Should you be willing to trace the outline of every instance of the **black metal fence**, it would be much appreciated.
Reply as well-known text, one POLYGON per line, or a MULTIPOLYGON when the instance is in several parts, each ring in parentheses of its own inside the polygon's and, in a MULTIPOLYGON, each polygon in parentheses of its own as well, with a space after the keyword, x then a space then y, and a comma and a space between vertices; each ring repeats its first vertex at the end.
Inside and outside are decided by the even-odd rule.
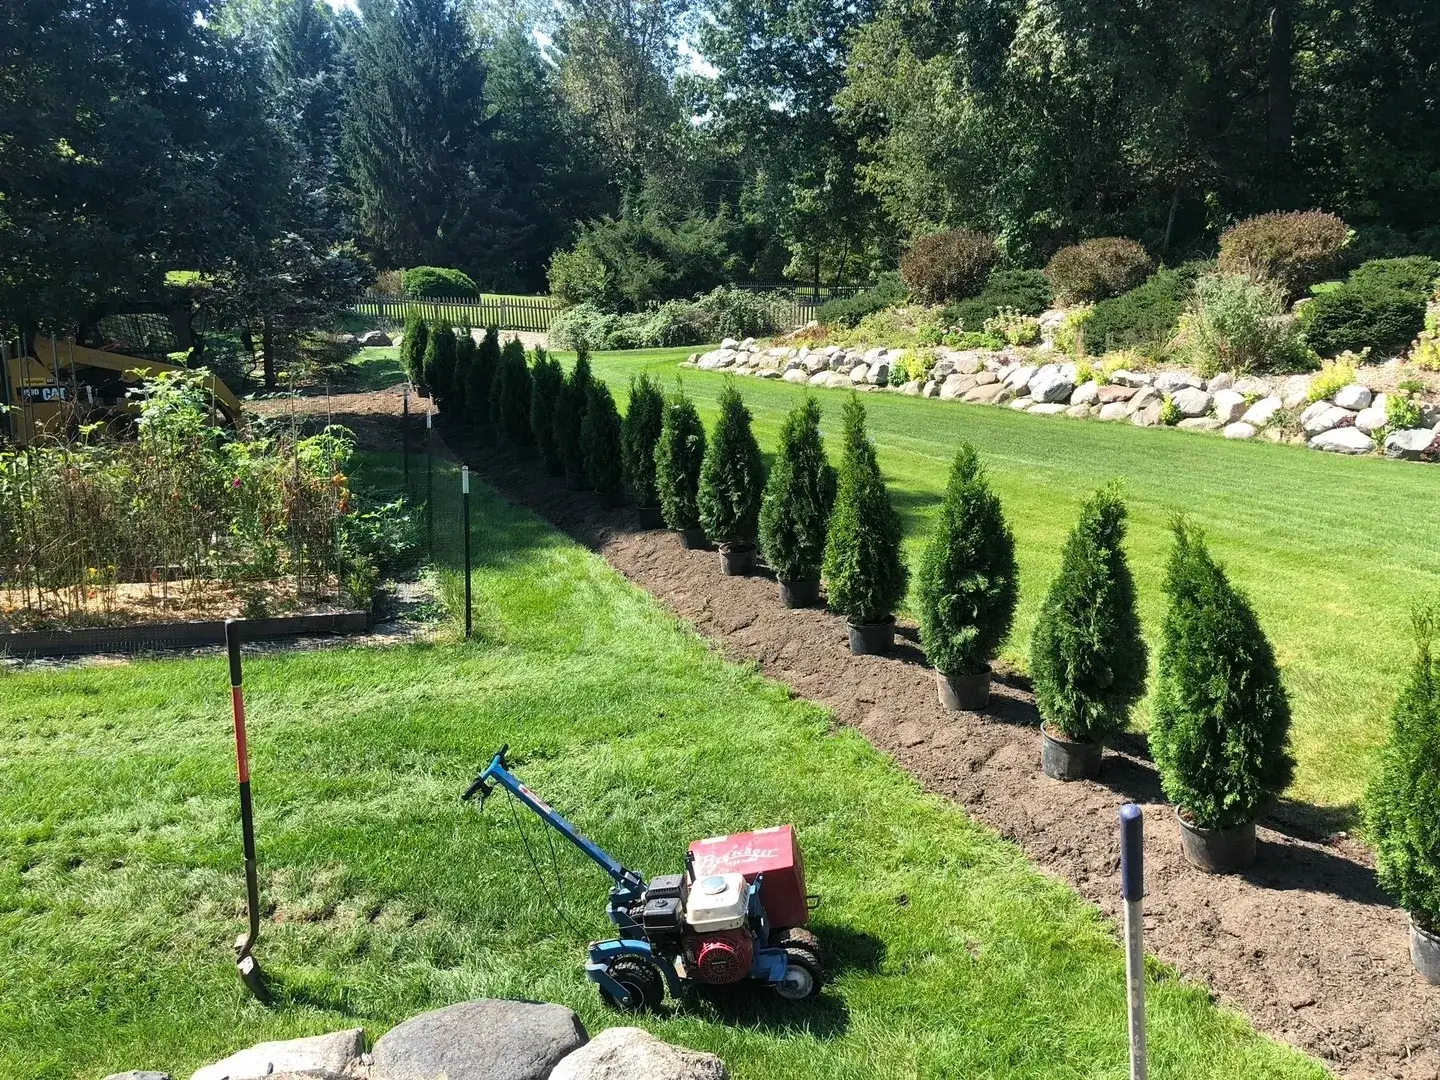
POLYGON ((547 333, 555 316, 563 309, 560 303, 548 297, 491 296, 444 298, 411 298, 400 295, 369 293, 354 305, 357 313, 387 327, 401 326, 412 311, 428 322, 447 320, 454 325, 481 328, 493 325, 502 330, 547 333))

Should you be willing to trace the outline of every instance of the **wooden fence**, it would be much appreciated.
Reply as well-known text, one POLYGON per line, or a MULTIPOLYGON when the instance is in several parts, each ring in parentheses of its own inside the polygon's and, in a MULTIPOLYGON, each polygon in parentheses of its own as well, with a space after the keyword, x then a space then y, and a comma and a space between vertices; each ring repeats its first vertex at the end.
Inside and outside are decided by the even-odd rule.
POLYGON ((482 328, 494 325, 502 330, 540 332, 548 332, 553 319, 562 309, 562 305, 548 297, 483 296, 478 297, 412 299, 403 296, 369 293, 355 305, 356 312, 388 327, 402 326, 410 310, 416 311, 426 321, 449 320, 453 325, 482 328))

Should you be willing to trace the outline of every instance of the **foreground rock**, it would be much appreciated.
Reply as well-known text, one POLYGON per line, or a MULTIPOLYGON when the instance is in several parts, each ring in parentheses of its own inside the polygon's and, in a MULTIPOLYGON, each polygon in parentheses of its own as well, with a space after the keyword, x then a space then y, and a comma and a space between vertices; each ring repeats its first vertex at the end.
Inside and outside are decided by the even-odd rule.
POLYGON ((574 1012, 564 1006, 482 998, 415 1016, 387 1032, 374 1046, 371 1080, 546 1080, 565 1057, 587 1043, 587 1033, 574 1012))
POLYGON ((621 1027, 604 1030, 596 1038, 561 1061, 550 1075, 550 1080, 726 1080, 728 1075, 722 1062, 713 1055, 671 1045, 638 1028, 621 1027))
POLYGON ((356 1028, 323 1035, 284 1041, 261 1043, 197 1070, 190 1080, 266 1080, 276 1074, 302 1072, 343 1076, 364 1050, 364 1034, 362 1029, 356 1028))
POLYGON ((1366 454, 1375 449, 1374 441, 1354 427, 1340 427, 1325 431, 1309 440, 1309 449, 1346 454, 1366 454))
POLYGON ((356 342, 363 347, 390 347, 393 343, 389 335, 380 330, 373 330, 361 335, 356 342))

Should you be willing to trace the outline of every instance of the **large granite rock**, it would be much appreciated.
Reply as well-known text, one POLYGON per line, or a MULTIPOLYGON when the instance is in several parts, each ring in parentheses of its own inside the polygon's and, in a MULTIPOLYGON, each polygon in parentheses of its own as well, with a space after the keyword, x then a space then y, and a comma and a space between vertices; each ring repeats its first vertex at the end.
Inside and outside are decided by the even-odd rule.
POLYGON ((561 1061, 587 1043, 587 1033, 576 1015, 564 1006, 495 999, 480 999, 421 1014, 389 1030, 374 1046, 371 1080, 547 1080, 561 1061))
POLYGON ((393 343, 391 337, 382 330, 373 330, 360 335, 357 340, 359 345, 363 347, 390 347, 393 343))
POLYGON ((1121 369, 1109 375, 1109 382, 1114 385, 1136 389, 1151 386, 1154 381, 1150 375, 1121 369))
POLYGON ((1422 460, 1432 455, 1440 444, 1440 436, 1430 429, 1409 429, 1391 433, 1387 436, 1384 443, 1384 452, 1387 457, 1405 460, 1422 460))
POLYGON ((1301 425, 1307 436, 1314 437, 1334 429, 1353 425, 1356 414, 1323 401, 1314 403, 1301 414, 1301 425))
POLYGON ((1208 416, 1182 418, 1176 425, 1179 429, 1190 431, 1213 432, 1221 430, 1225 425, 1217 418, 1208 416))
POLYGON ((975 376, 953 373, 945 378, 940 388, 938 396, 943 400, 953 400, 961 397, 977 386, 975 376))
POLYGON ((549 1080, 727 1080, 728 1073, 718 1057, 669 1044, 638 1028, 621 1027, 604 1030, 596 1038, 561 1061, 550 1075, 549 1080))
POLYGON ((197 1070, 190 1080, 265 1080, 275 1074, 294 1072, 311 1072, 335 1075, 344 1074, 364 1050, 364 1029, 354 1028, 322 1035, 283 1041, 264 1042, 197 1070))
POLYGON ((1070 400, 1071 405, 1082 405, 1086 406, 1098 404, 1100 388, 1096 381, 1090 380, 1075 389, 1070 400))
POLYGON ((1240 419, 1245 423, 1260 428, 1267 426, 1284 407, 1281 398, 1272 395, 1260 399, 1250 406, 1240 419))
POLYGON ((1096 392, 1096 399, 1098 404, 1103 405, 1126 402, 1137 393, 1136 388, 1117 385, 1106 385, 1098 388, 1096 392))
POLYGON ((811 377, 801 368, 794 368, 784 372, 782 376, 783 380, 789 382, 799 384, 804 384, 808 382, 811 377))
POLYGON ((1334 396, 1333 402, 1338 407, 1353 411, 1363 410, 1371 404, 1372 394, 1368 388, 1360 384, 1349 384, 1337 392, 1334 396))
POLYGON ((1197 376, 1191 373, 1183 371, 1168 371, 1157 374, 1152 384, 1163 393, 1174 394, 1186 388, 1201 388, 1202 380, 1197 376))
POLYGON ((1060 403, 1068 401, 1075 389, 1073 378, 1069 378, 1056 366, 1048 365, 1033 377, 1029 384, 1030 396, 1040 403, 1060 403))
POLYGON ((1005 388, 1002 383, 997 382, 976 386, 964 394, 963 401, 971 403, 988 403, 996 401, 1005 388))
POLYGON ((1247 410, 1247 399, 1244 395, 1234 390, 1222 388, 1214 392, 1212 401, 1215 417, 1223 426, 1240 421, 1247 410))
POLYGON ((1375 443, 1369 437, 1352 426, 1345 426, 1326 430, 1310 439, 1308 445, 1313 450, 1355 455, 1368 453, 1375 448, 1375 443))
POLYGON ((1248 422, 1240 421, 1227 425, 1222 432, 1225 438, 1242 440, 1253 439, 1258 433, 1258 427, 1248 422))
POLYGON ((1202 417, 1209 412, 1212 400, 1211 395, 1205 391, 1194 387, 1186 386, 1175 391, 1171 397, 1171 401, 1182 418, 1202 417))
POLYGON ((1367 434, 1373 434, 1386 426, 1388 419, 1386 409, 1373 405, 1363 409, 1356 414, 1354 427, 1367 434))

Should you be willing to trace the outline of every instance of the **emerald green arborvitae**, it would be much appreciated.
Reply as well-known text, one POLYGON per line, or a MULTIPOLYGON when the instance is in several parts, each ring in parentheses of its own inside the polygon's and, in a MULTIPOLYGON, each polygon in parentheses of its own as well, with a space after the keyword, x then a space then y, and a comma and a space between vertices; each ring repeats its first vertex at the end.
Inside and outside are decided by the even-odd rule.
POLYGON ((683 389, 679 389, 665 404, 660 438, 655 448, 655 464, 656 486, 664 521, 669 528, 677 530, 696 528, 699 524, 698 488, 706 447, 704 428, 693 402, 684 394, 683 389))
POLYGON ((1368 839, 1374 845, 1379 882, 1424 930, 1440 932, 1440 664, 1432 650, 1440 623, 1440 607, 1430 606, 1417 610, 1414 619, 1418 649, 1410 674, 1392 711, 1390 739, 1382 752, 1379 770, 1367 793, 1364 806, 1368 839))
POLYGON ((612 395, 604 383, 592 380, 588 390, 586 408, 582 421, 581 440, 586 479, 596 493, 608 496, 618 495, 623 489, 623 467, 621 437, 621 420, 612 395))
POLYGON ((844 405, 844 450, 839 470, 836 501, 830 519, 822 569, 830 608, 857 625, 889 620, 906 591, 907 575, 901 552, 901 521, 891 502, 878 466, 875 450, 865 430, 865 409, 854 393, 844 405))
POLYGON ((584 454, 581 445, 581 428, 588 400, 589 389, 592 379, 588 350, 581 345, 577 350, 577 359, 566 380, 564 390, 557 401, 554 417, 556 440, 565 472, 582 477, 585 472, 584 454))
POLYGON ((1041 718, 1072 740, 1101 741, 1127 727, 1130 709, 1146 692, 1147 654, 1137 609, 1135 585, 1122 547, 1126 531, 1126 507, 1114 485, 1098 490, 1085 504, 1064 548, 1060 572, 1049 589, 1032 636, 1029 665, 1041 718))
POLYGON ((470 411, 468 405, 468 392, 472 375, 472 368, 476 361, 477 346, 470 329, 466 326, 457 338, 456 345, 454 370, 450 381, 451 386, 449 408, 452 413, 468 422, 470 417, 470 411))
POLYGON ((837 474, 826 457, 819 425, 821 409, 813 397, 809 397, 789 413, 782 424, 778 452, 764 491, 759 522, 759 541, 764 557, 781 582, 818 582, 822 568, 828 523, 836 498, 837 474))
POLYGON ((659 440, 663 422, 664 396, 658 385, 644 373, 631 380, 629 403, 622 427, 622 443, 625 485, 638 507, 653 507, 658 505, 655 475, 655 449, 659 440))
POLYGON ((702 465, 698 494, 700 519, 710 539, 723 544, 754 543, 757 535, 759 511, 765 483, 764 462, 752 430, 751 414, 734 386, 727 384, 718 399, 720 413, 713 436, 707 445, 702 465))
POLYGON ((1250 605, 1210 555, 1202 535, 1183 521, 1177 521, 1165 587, 1170 600, 1164 623, 1153 714, 1148 736, 1165 795, 1200 829, 1226 829, 1252 821, 1279 797, 1291 780, 1294 764, 1288 746, 1290 710, 1273 652, 1250 605))
POLYGON ((498 372, 500 355, 499 332, 495 326, 490 326, 487 330, 477 349, 471 366, 465 391, 465 405, 468 416, 472 423, 483 426, 490 425, 490 400, 493 384, 498 372))
POLYGON ((432 379, 439 365, 439 355, 441 347, 440 338, 434 327, 430 327, 426 343, 421 359, 419 383, 433 399, 435 395, 432 379))
POLYGON ((987 670, 1010 631, 1018 598, 1018 578, 1014 538, 973 447, 962 443, 951 470, 937 528, 923 551, 917 587, 921 637, 927 656, 936 669, 948 677, 970 676, 987 670))
POLYGON ((531 401, 530 373, 523 344, 517 339, 512 339, 502 348, 499 376, 492 388, 492 422, 508 440, 518 446, 531 445, 533 438, 530 423, 531 401))
POLYGON ((424 380, 423 371, 424 356, 428 345, 429 328, 416 310, 411 309, 407 312, 400 352, 401 363, 408 379, 417 387, 423 385, 424 380))
POLYGON ((452 325, 446 320, 441 320, 430 328, 430 339, 426 353, 426 383, 437 403, 448 410, 451 404, 452 383, 456 364, 457 340, 452 325))
POLYGON ((564 372, 557 361, 549 357, 544 349, 537 347, 531 374, 531 403, 530 422, 533 438, 543 457, 548 471, 553 475, 563 474, 563 464, 556 439, 554 417, 557 403, 564 391, 564 372))

